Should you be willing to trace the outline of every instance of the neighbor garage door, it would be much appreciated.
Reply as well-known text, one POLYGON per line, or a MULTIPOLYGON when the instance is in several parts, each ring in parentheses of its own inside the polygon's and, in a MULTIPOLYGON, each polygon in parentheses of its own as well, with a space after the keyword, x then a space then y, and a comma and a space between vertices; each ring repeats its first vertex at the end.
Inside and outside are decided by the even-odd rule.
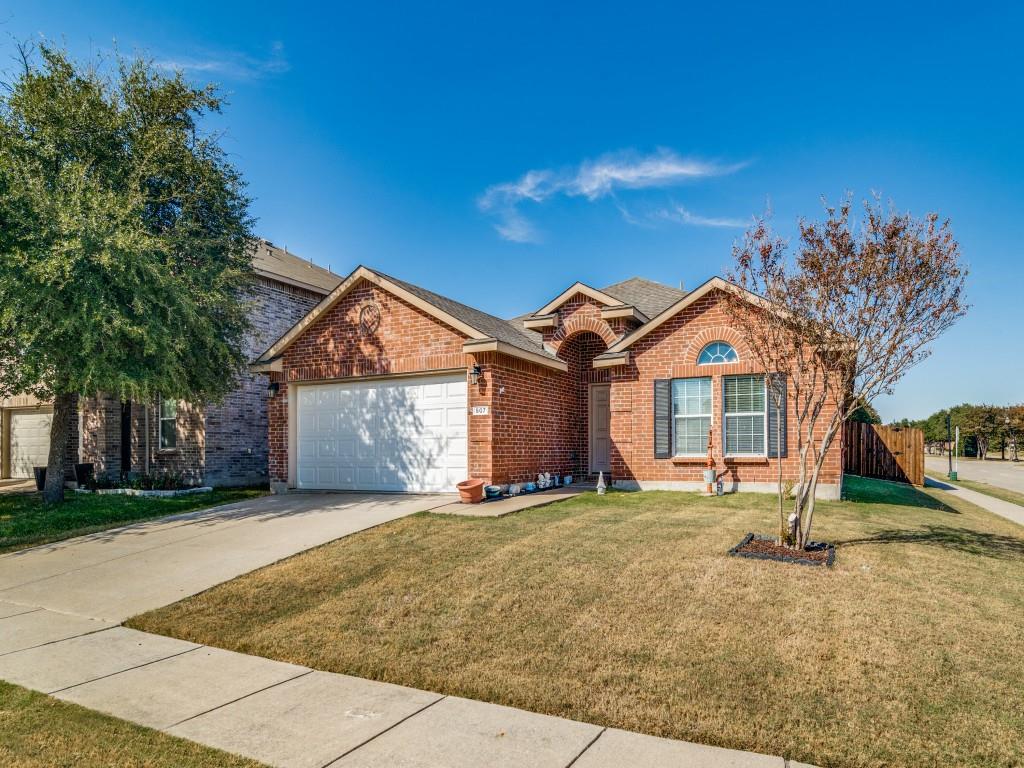
POLYGON ((10 473, 13 478, 32 478, 34 466, 46 466, 48 462, 49 442, 52 414, 38 411, 24 412, 13 411, 10 415, 10 452, 11 456, 10 473))
POLYGON ((298 488, 419 492, 454 492, 456 483, 467 477, 467 388, 465 374, 300 386, 297 398, 297 482, 298 488))

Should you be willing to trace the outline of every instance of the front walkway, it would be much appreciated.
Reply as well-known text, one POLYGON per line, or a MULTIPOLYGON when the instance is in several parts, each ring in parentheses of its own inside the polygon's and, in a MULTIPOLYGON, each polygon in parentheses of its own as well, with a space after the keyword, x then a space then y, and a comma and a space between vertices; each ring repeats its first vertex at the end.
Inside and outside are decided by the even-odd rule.
POLYGON ((1024 525, 1024 507, 1010 502, 956 485, 949 481, 941 481, 926 475, 926 486, 940 489, 974 504, 995 514, 1005 518, 1020 525, 1024 525))
POLYGON ((118 627, 124 618, 177 600, 301 550, 409 514, 449 503, 446 497, 298 494, 271 497, 139 524, 0 557, 0 678, 184 738, 287 768, 465 767, 610 768, 626 765, 707 768, 795 768, 800 765, 779 758, 650 737, 501 706, 331 673, 118 627))

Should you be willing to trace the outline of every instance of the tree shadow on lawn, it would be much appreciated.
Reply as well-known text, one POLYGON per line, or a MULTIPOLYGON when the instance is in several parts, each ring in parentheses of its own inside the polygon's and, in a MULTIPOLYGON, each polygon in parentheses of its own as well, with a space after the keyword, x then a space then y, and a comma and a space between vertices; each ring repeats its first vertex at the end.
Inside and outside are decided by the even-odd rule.
POLYGON ((849 546, 869 544, 922 544, 946 548, 969 554, 1008 560, 1024 560, 1024 538, 983 532, 970 529, 941 525, 927 525, 917 529, 890 529, 880 531, 870 536, 836 542, 836 546, 849 546))
POLYGON ((918 507, 953 514, 961 514, 958 510, 916 487, 903 483, 849 475, 844 475, 843 500, 860 504, 918 507))

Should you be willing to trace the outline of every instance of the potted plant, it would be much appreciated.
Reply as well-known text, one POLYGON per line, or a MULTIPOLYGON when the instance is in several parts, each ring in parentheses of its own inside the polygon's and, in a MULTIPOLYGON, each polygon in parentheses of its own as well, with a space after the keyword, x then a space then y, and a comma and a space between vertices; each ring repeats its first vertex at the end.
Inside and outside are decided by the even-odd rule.
POLYGON ((468 504, 481 502, 483 498, 484 488, 484 481, 479 479, 468 479, 457 484, 457 488, 459 493, 461 502, 468 504))

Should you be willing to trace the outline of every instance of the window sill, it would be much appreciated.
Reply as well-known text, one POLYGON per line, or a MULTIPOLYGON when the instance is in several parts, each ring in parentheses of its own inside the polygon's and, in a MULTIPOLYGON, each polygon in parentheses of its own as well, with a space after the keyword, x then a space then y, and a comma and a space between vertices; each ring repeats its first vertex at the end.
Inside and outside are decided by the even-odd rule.
POLYGON ((728 464, 768 464, 768 457, 763 455, 741 455, 739 456, 724 456, 724 462, 728 464))
POLYGON ((706 464, 707 460, 706 455, 678 455, 671 458, 672 464, 706 464))
POLYGON ((179 448, 162 448, 157 450, 157 455, 173 455, 179 453, 179 448))

